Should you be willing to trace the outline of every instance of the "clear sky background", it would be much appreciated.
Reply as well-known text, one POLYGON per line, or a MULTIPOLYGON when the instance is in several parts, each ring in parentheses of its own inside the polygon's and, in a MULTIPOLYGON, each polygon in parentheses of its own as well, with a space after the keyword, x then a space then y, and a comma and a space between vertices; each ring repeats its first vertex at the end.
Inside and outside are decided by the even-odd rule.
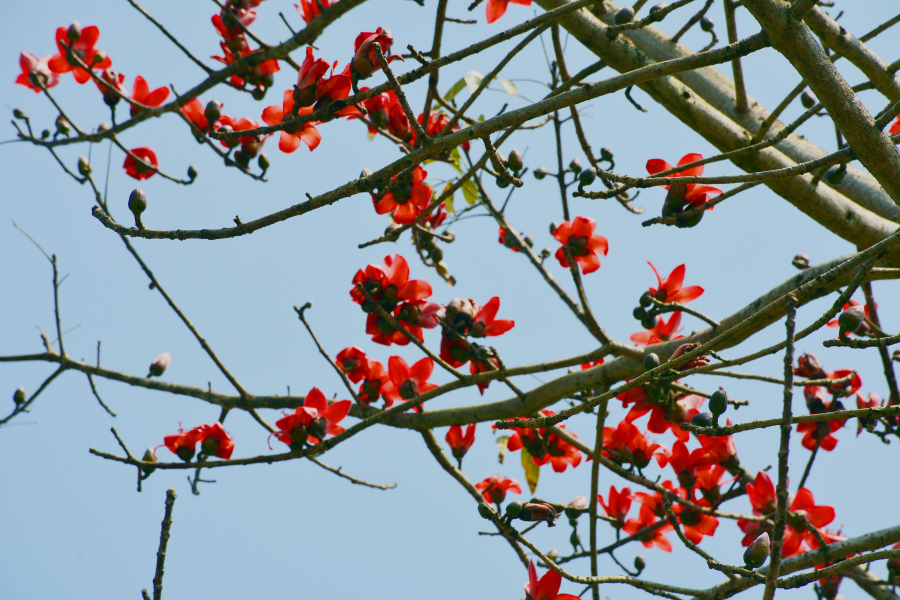
MULTIPOLYGON (((196 399, 169 396, 97 379, 98 392, 119 416, 113 419, 98 406, 83 375, 71 371, 52 384, 30 411, 0 432, 0 597, 18 600, 58 597, 134 598, 151 586, 166 488, 178 492, 164 584, 166 597, 242 599, 271 595, 294 598, 522 598, 526 573, 504 541, 477 535, 487 528, 467 493, 438 467, 415 432, 375 427, 328 453, 323 460, 365 480, 399 484, 391 491, 357 487, 306 461, 217 470, 198 498, 181 471, 155 473, 136 494, 134 470, 91 456, 88 447, 119 453, 109 429, 113 425, 135 453, 178 429, 216 420, 219 410, 196 399)), ((388 219, 375 214, 368 196, 359 195, 247 236, 218 242, 133 241, 161 282, 240 381, 256 394, 304 393, 314 386, 345 396, 339 380, 318 354, 291 308, 312 300, 311 323, 330 354, 355 343, 385 364, 390 354, 418 360, 417 349, 375 346, 364 333, 365 316, 347 295, 355 270, 398 251, 409 258, 413 277, 430 280, 439 300, 502 298, 500 317, 515 319, 516 327, 495 343, 507 365, 521 365, 583 353, 597 345, 524 258, 497 244, 497 224, 484 217, 455 224, 457 241, 444 247, 446 259, 459 284, 452 290, 417 260, 407 235, 398 243, 359 250, 356 244, 380 236, 388 219)), ((103 366, 141 376, 158 353, 170 351, 174 360, 163 380, 232 392, 201 347, 155 291, 117 237, 91 217, 92 194, 63 174, 47 151, 17 143, 0 146, 0 355, 42 352, 38 328, 53 331, 51 272, 47 261, 11 224, 16 221, 58 259, 66 280, 60 291, 61 312, 69 355, 93 361, 101 339, 103 366)), ((601 269, 584 280, 599 321, 620 341, 641 328, 630 314, 641 292, 655 283, 648 259, 665 273, 686 262, 688 283, 707 289, 692 306, 720 320, 796 273, 790 258, 803 251, 816 263, 855 251, 762 186, 726 202, 694 229, 642 228, 639 222, 659 213, 664 191, 644 190, 635 203, 648 213, 635 217, 613 202, 570 199, 573 214, 592 216, 611 245, 601 269)), ((194 142, 180 118, 168 115, 121 134, 124 145, 154 147, 163 170, 182 177, 191 163, 200 170, 196 184, 185 188, 156 177, 140 184, 150 198, 144 224, 165 229, 229 227, 235 214, 248 221, 336 187, 367 168, 378 169, 399 155, 384 139, 369 140, 361 123, 342 121, 322 125, 323 143, 314 153, 279 154, 275 138, 265 146, 272 163, 267 184, 252 181, 194 142)), ((204 75, 125 1, 78 3, 43 0, 6 6, 8 26, 0 40, 0 102, 27 111, 39 131, 56 116, 46 99, 14 83, 19 52, 54 53, 54 29, 75 20, 101 27, 100 43, 131 83, 139 73, 154 87, 171 83, 182 92, 204 75)), ((835 452, 820 452, 808 483, 819 503, 834 506, 844 535, 853 536, 895 524, 897 449, 867 434, 857 437, 853 420, 841 431, 835 452)), ((642 176, 648 158, 677 159, 690 151, 711 155, 715 149, 638 90, 633 95, 650 112, 638 113, 620 93, 590 102, 585 123, 593 147, 612 147, 618 172, 642 176)), ((430 48, 435 3, 381 0, 354 10, 317 40, 317 56, 346 65, 356 33, 384 26, 394 33, 396 50, 430 48)), ((533 236, 537 248, 556 247, 547 225, 562 218, 556 183, 528 176, 506 211, 515 228, 533 236)), ((220 48, 210 20, 215 4, 148 1, 143 5, 209 66, 220 48)), ((627 565, 638 552, 647 557, 646 579, 702 588, 722 580, 670 534, 677 548, 672 555, 629 545, 616 554, 627 565)), ((515 58, 501 75, 517 81, 522 98, 486 92, 473 113, 488 115, 542 97, 548 74, 540 43, 515 58)), ((771 48, 743 60, 749 90, 765 107, 773 108, 800 79, 771 48)), ((821 348, 832 329, 805 338, 797 350, 817 352, 827 370, 854 368, 862 375, 864 393, 888 394, 876 352, 821 348)), ((456 50, 540 12, 514 4, 499 23, 484 25, 483 6, 470 15, 465 1, 450 2, 449 16, 479 19, 478 26, 447 24, 444 51, 456 50)), ((720 384, 751 405, 730 416, 739 421, 780 415, 781 389, 770 384, 707 378, 689 382, 710 391, 720 384)), ((65 76, 53 93, 79 125, 88 129, 110 118, 96 87, 65 76)), ((500 466, 489 424, 481 424, 463 470, 473 482, 498 473, 525 481, 517 453, 500 466)), ((294 83, 295 73, 285 64, 263 103, 221 88, 201 98, 222 100, 228 115, 256 117, 294 83)), ((559 475, 543 468, 538 494, 562 503, 589 492, 590 468, 585 464, 559 475)), ((0 365, 0 412, 7 414, 15 388, 34 390, 53 368, 45 363, 0 365)), ((752 472, 777 463, 777 429, 741 433, 736 440, 743 464, 752 472)), ((885 0, 860 5, 840 0, 841 24, 859 36, 896 13, 896 3, 885 0)), ((279 11, 298 29, 303 23, 289 1, 270 0, 259 7, 254 31, 272 44, 288 36, 279 11)), ((551 127, 518 134, 501 150, 525 149, 528 168, 556 164, 551 127)), ((235 458, 269 452, 265 432, 244 413, 233 412, 225 424, 236 440, 235 458)), ((441 71, 441 92, 471 70, 487 73, 515 44, 515 39, 441 71)), ((121 151, 113 150, 108 198, 115 217, 128 223, 127 198, 136 183, 123 173, 121 151)), ((724 562, 740 563, 740 531, 725 520, 702 547, 724 562)), ((433 401, 431 409, 503 400, 509 391, 494 383, 481 398, 472 387, 433 401)), ((900 329, 900 284, 875 282, 887 331, 900 329)), ((543 548, 568 552, 569 529, 564 520, 556 530, 537 529, 530 537, 543 548)), ((824 148, 835 149, 834 129, 825 118, 812 120, 801 132, 824 148)), ((725 356, 763 347, 784 336, 778 323, 725 356)), ((572 39, 566 50, 572 73, 596 60, 572 39)), ((896 58, 896 34, 892 30, 869 44, 889 62, 896 58)), ((809 455, 794 435, 789 464, 796 483, 809 455)), ((767 358, 744 370, 780 376, 781 356, 767 358)), ((593 419, 575 417, 568 427, 593 445, 593 419)), ((809 324, 832 301, 829 297, 800 310, 799 326, 809 324)), ((95 173, 103 181, 109 145, 92 148, 95 173)), ((606 585, 601 594, 623 600, 642 594, 630 587, 606 585)), ((570 126, 566 126, 566 162, 582 155, 570 126)), ((65 147, 59 154, 71 169, 88 148, 65 147)), ((683 39, 692 49, 706 45, 709 36, 695 29, 683 39)), ((661 27, 674 33, 691 14, 681 10, 661 27)), ((737 12, 744 36, 759 30, 745 10, 737 12)), ((419 111, 426 86, 424 79, 407 91, 419 111)), ((861 96, 874 113, 886 103, 875 91, 861 96)), ((727 38, 719 2, 712 12, 720 39, 727 38)), ((852 85, 864 78, 843 60, 839 67, 852 85)), ((450 178, 451 168, 433 163, 428 176, 450 178)), ((550 259, 550 271, 572 290, 566 272, 550 259)), ((848 600, 865 596, 849 581, 841 589, 848 600)), ((717 163, 706 174, 736 173, 729 163, 717 163)), ((601 491, 624 482, 603 472, 601 491)), ((729 510, 750 512, 744 497, 727 505, 729 510)), ((609 422, 617 423, 626 412, 615 402, 609 422)), ((524 390, 540 385, 537 376, 518 380, 524 390)), ((603 556, 602 574, 621 573, 603 556)), ((600 543, 613 540, 613 529, 600 529, 600 543)), ((434 329, 424 339, 435 349, 440 337, 434 329)), ((798 101, 785 115, 790 120, 802 112, 798 101)), ((582 588, 565 582, 561 591, 578 594, 582 588)), ((704 325, 686 316, 686 332, 704 325)), ((811 597, 810 589, 778 595, 811 597)), ((793 410, 806 413, 801 393, 793 410)), ((568 565, 587 574, 588 562, 568 565)), ((506 195, 489 184, 495 200, 506 195)), ((264 410, 269 423, 280 415, 264 410)))

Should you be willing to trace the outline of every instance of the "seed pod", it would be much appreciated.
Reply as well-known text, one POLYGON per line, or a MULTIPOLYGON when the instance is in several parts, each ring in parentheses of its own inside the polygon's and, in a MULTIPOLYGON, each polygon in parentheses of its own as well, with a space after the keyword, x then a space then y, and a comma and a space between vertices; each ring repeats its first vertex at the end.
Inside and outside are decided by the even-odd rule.
POLYGON ((547 168, 542 166, 536 169, 533 174, 536 179, 541 180, 548 174, 547 168))
POLYGON ((801 95, 801 103, 805 109, 810 109, 818 102, 814 95, 807 90, 805 90, 801 95))
POLYGON ((524 166, 522 153, 517 149, 513 149, 509 157, 507 164, 509 168, 515 172, 520 171, 524 166))
POLYGON ((158 377, 162 375, 171 363, 171 355, 168 351, 159 355, 151 364, 149 370, 148 378, 155 376, 158 377))
POLYGON ((41 134, 41 139, 46 139, 50 137, 51 133, 49 130, 50 129, 44 129, 41 134))
POLYGON ((646 318, 647 316, 646 310, 643 307, 639 306, 633 309, 633 315, 635 319, 640 321, 646 318))
POLYGON ((622 25, 626 24, 630 22, 634 19, 635 13, 634 9, 630 7, 626 7, 617 12, 615 19, 615 25, 622 25))
POLYGON ((578 158, 574 158, 570 163, 568 169, 577 175, 581 172, 583 168, 581 163, 578 158))
POLYGON ((607 147, 602 147, 600 150, 600 154, 601 160, 606 161, 613 161, 613 153, 611 149, 607 147))
POLYGON ((76 20, 71 23, 71 24, 67 32, 67 37, 70 42, 74 42, 80 39, 81 35, 81 27, 79 22, 76 20))
POLYGON ((90 174, 92 170, 89 162, 87 158, 83 156, 79 156, 77 166, 79 174, 85 177, 90 174))
POLYGON ((792 259, 792 265, 798 269, 803 270, 809 268, 809 256, 803 253, 799 253, 792 259))
POLYGON ((712 32, 714 27, 714 21, 705 15, 700 22, 700 27, 702 31, 708 32, 712 32))
POLYGON ((645 355, 643 361, 643 368, 645 372, 649 371, 660 366, 661 362, 659 356, 652 352, 645 355))
POLYGON ((260 153, 258 157, 258 166, 263 172, 267 171, 270 166, 269 158, 266 153, 260 153))
POLYGON ((196 166, 192 165, 190 165, 188 169, 187 174, 190 180, 192 181, 197 178, 198 172, 196 166))
POLYGON ((581 185, 585 187, 589 186, 593 183, 596 178, 596 172, 593 167, 582 171, 579 175, 579 181, 581 185))
POLYGON ((139 188, 135 188, 131 193, 129 197, 128 204, 129 209, 136 215, 139 215, 147 209, 148 204, 146 194, 139 188))
POLYGON ((865 310, 863 305, 856 305, 849 308, 841 313, 838 318, 838 322, 842 338, 845 333, 852 333, 856 331, 861 327, 865 320, 865 310))
POLYGON ((13 110, 13 114, 16 119, 25 119, 26 115, 21 109, 17 108, 13 110))
POLYGON ((656 315, 649 315, 641 321, 641 326, 647 329, 652 329, 656 327, 659 321, 659 317, 656 315))
POLYGON ((491 519, 495 513, 493 509, 487 504, 481 501, 478 505, 478 512, 481 517, 485 519, 491 519))
POLYGON ((693 417, 691 423, 696 426, 703 427, 709 427, 713 425, 713 415, 708 412, 702 412, 704 413, 699 413, 693 417))
POLYGON ((508 180, 501 176, 496 177, 496 184, 498 188, 503 189, 509 187, 510 183, 508 180))
POLYGON ((212 100, 205 106, 204 115, 208 122, 210 128, 212 128, 213 124, 221 118, 221 104, 216 100, 212 100))
POLYGON ((768 557, 770 548, 770 542, 768 532, 763 532, 748 546, 744 553, 743 558, 745 564, 748 568, 755 569, 761 567, 766 561, 768 557))
POLYGON ((14 393, 13 397, 14 403, 18 406, 25 402, 26 398, 26 391, 24 387, 19 387, 14 393))
POLYGON ((641 555, 637 555, 634 560, 634 566, 638 573, 642 572, 646 566, 645 558, 641 555))
POLYGON ((717 418, 727 410, 728 403, 727 402, 727 395, 724 389, 721 387, 711 395, 708 406, 711 413, 717 418))
POLYGON ((522 512, 524 507, 522 503, 517 501, 513 501, 508 504, 506 508, 506 517, 513 519, 517 518, 522 512))
POLYGON ((648 291, 642 294, 639 301, 640 305, 645 308, 649 307, 652 303, 652 294, 648 291))

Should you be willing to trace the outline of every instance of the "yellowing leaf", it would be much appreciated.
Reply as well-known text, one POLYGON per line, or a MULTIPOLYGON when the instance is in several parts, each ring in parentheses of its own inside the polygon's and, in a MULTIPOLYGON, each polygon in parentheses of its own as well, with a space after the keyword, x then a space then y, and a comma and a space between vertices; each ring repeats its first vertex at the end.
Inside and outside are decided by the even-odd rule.
MULTIPOLYGON (((447 212, 451 215, 455 215, 455 212, 453 204, 453 195, 451 195, 443 201, 444 206, 447 212)), ((448 182, 443 190, 442 195, 448 191, 452 186, 452 182, 448 182)))
POLYGON ((498 78, 497 80, 501 85, 508 95, 513 97, 518 94, 518 90, 516 84, 508 79, 498 78))
POLYGON ((453 85, 444 97, 445 100, 449 102, 464 88, 468 85, 465 78, 466 77, 462 78, 453 85))
POLYGON ((521 457, 522 463, 525 473, 526 481, 530 489, 531 494, 535 493, 538 483, 540 472, 540 467, 534 463, 532 457, 524 447, 521 452, 521 457))
POLYGON ((471 205, 475 204, 478 200, 479 196, 477 187, 473 181, 469 178, 462 186, 464 197, 467 203, 471 205))
POLYGON ((503 464, 505 456, 507 449, 507 443, 510 437, 511 436, 502 436, 496 439, 496 443, 499 449, 499 463, 503 464))
POLYGON ((470 92, 473 93, 477 90, 483 79, 483 75, 478 72, 473 70, 468 73, 464 78, 464 80, 470 92))

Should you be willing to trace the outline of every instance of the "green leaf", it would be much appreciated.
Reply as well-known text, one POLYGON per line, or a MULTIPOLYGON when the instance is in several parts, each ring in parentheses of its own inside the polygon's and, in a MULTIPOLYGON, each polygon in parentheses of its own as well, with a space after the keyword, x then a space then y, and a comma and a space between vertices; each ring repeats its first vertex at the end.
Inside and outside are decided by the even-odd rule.
POLYGON ((531 494, 535 493, 538 483, 540 472, 540 467, 535 464, 529 452, 524 447, 521 452, 521 458, 523 467, 525 471, 525 475, 531 494))
POLYGON ((499 78, 497 80, 501 85, 508 95, 514 97, 518 94, 518 89, 515 83, 507 79, 499 78))
POLYGON ((478 200, 479 196, 477 187, 473 181, 469 178, 462 186, 464 197, 467 203, 471 205, 475 204, 478 200))
POLYGON ((460 152, 458 147, 454 147, 450 153, 451 159, 450 163, 460 174, 464 173, 461 167, 461 159, 460 152))
POLYGON ((453 85, 444 97, 445 100, 449 102, 463 89, 468 86, 465 78, 466 77, 462 78, 453 85))
POLYGON ((483 80, 484 76, 478 72, 473 70, 466 74, 467 75, 463 78, 470 92, 470 93, 474 93, 477 89, 483 80))
MULTIPOLYGON (((453 204, 453 194, 444 200, 444 206, 447 212, 451 215, 455 215, 455 212, 453 204)), ((452 187, 453 183, 452 182, 448 182, 443 190, 442 195, 448 191, 452 187)))
POLYGON ((507 449, 507 443, 510 437, 511 436, 502 436, 498 438, 497 437, 496 442, 499 449, 499 463, 503 464, 507 449))

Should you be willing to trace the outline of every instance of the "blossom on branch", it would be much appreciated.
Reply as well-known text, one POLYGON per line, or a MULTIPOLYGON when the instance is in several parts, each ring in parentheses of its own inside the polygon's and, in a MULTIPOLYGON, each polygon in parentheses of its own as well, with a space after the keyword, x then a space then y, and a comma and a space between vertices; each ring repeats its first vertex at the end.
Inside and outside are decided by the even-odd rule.
POLYGON ((275 423, 277 430, 273 435, 296 451, 302 448, 303 444, 315 445, 322 441, 328 435, 336 435, 343 432, 344 428, 337 424, 348 415, 351 404, 351 400, 342 400, 329 404, 323 393, 315 386, 305 397, 303 405, 297 408, 291 413, 287 413, 275 423))
POLYGON ((603 499, 602 495, 598 494, 598 501, 607 516, 617 521, 614 525, 617 529, 624 527, 625 519, 630 509, 633 499, 630 488, 626 486, 619 492, 614 486, 610 486, 608 497, 608 502, 603 499))
POLYGON ((45 55, 39 59, 35 56, 27 52, 22 52, 20 55, 19 64, 22 71, 16 78, 15 83, 27 87, 37 93, 43 92, 42 88, 51 88, 57 85, 60 79, 59 75, 51 70, 49 66, 50 55, 45 55))
POLYGON ((431 187, 423 183, 427 176, 427 172, 420 166, 416 166, 414 170, 401 173, 393 176, 385 194, 379 198, 373 196, 372 200, 377 214, 391 213, 395 223, 402 224, 411 224, 429 204, 434 193, 431 187))
POLYGON ((136 160, 130 155, 126 156, 123 166, 127 175, 135 179, 140 180, 146 179, 153 176, 157 172, 159 164, 155 151, 148 147, 137 147, 130 150, 131 154, 142 160, 136 160))
POLYGON ((604 427, 602 455, 620 463, 628 463, 641 470, 650 464, 651 459, 655 458, 660 467, 665 467, 669 460, 669 451, 664 445, 656 443, 650 443, 636 426, 627 420, 622 420, 616 428, 604 427))
POLYGON ((47 64, 53 73, 61 74, 71 72, 77 83, 83 84, 91 79, 91 74, 74 60, 70 61, 64 46, 70 47, 73 54, 91 69, 109 69, 112 65, 112 61, 105 52, 94 48, 100 36, 99 28, 95 26, 83 27, 79 38, 72 43, 68 37, 69 28, 59 27, 56 31, 56 41, 58 53, 50 58, 47 64))
POLYGON ((368 362, 365 352, 356 346, 351 346, 338 353, 336 357, 335 362, 338 366, 347 376, 352 383, 357 383, 364 379, 368 376, 368 362))
MULTIPOLYGON (((645 548, 650 548, 655 547, 665 552, 672 552, 672 544, 665 535, 666 532, 673 530, 672 524, 668 523, 653 531, 642 533, 638 538, 645 548)), ((659 522, 659 519, 652 509, 643 503, 639 512, 639 518, 628 519, 624 525, 623 530, 630 535, 635 535, 640 531, 659 522)), ((640 491, 637 495, 641 495, 640 491)))
POLYGON ((328 9, 332 4, 331 0, 300 0, 300 5, 294 5, 296 9, 308 26, 310 25, 314 19, 321 15, 321 11, 324 9, 328 9))
POLYGON ((507 5, 511 3, 526 6, 531 6, 531 0, 487 0, 486 9, 486 19, 488 24, 493 23, 504 15, 507 9, 507 5))
MULTIPOLYGON (((132 100, 148 107, 159 107, 168 97, 169 93, 169 89, 165 87, 161 87, 156 89, 151 92, 146 81, 142 76, 138 75, 135 79, 131 95, 132 100)), ((131 104, 131 115, 132 117, 140 113, 143 109, 131 104)))
POLYGON ((409 265, 403 256, 397 254, 392 257, 386 256, 381 265, 368 264, 365 270, 359 269, 352 280, 353 286, 349 292, 354 302, 361 305, 364 311, 369 313, 374 312, 374 302, 391 312, 399 302, 424 300, 432 295, 432 288, 426 280, 409 280, 409 265), (362 285, 373 299, 369 301, 363 292, 358 289, 357 285, 362 285))
MULTIPOLYGON (((575 447, 560 438, 555 434, 542 429, 531 429, 513 428, 507 443, 507 449, 512 452, 523 448, 528 451, 535 465, 540 466, 551 463, 554 472, 564 472, 568 466, 577 467, 582 459, 581 452, 575 447)), ((539 412, 543 416, 551 416, 556 414, 553 410, 544 409, 539 412)), ((577 434, 569 432, 572 436, 577 438, 577 434)), ((565 429, 565 425, 560 425, 560 429, 565 429)), ((525 419, 530 417, 521 417, 525 419)))
MULTIPOLYGON (((281 131, 278 148, 284 153, 289 154, 300 148, 302 142, 307 144, 309 151, 314 151, 321 141, 321 135, 315 126, 320 122, 314 121, 308 121, 303 123, 287 126, 281 131)), ((283 95, 283 102, 281 106, 275 105, 266 107, 262 114, 262 120, 268 125, 278 125, 285 121, 289 121, 297 116, 304 116, 314 112, 311 106, 301 107, 294 114, 294 95, 292 91, 286 90, 283 95)))
POLYGON ((607 238, 594 232, 597 224, 595 220, 589 217, 578 216, 572 222, 563 221, 553 233, 553 237, 559 241, 564 246, 557 250, 555 256, 562 267, 570 268, 565 249, 567 249, 585 275, 599 269, 601 265, 597 252, 602 253, 603 257, 607 255, 609 246, 607 238))
MULTIPOLYGON (((358 392, 359 402, 365 405, 369 405, 375 402, 381 398, 383 388, 390 383, 390 378, 388 372, 381 363, 375 360, 367 360, 366 374, 358 392)), ((386 408, 393 402, 386 399, 386 408)))
POLYGON ((452 454, 457 460, 461 468, 462 459, 467 453, 475 441, 476 423, 471 423, 466 426, 465 435, 460 425, 454 425, 450 427, 446 435, 445 440, 450 447, 452 454))
POLYGON ((650 345, 683 338, 683 335, 676 335, 680 330, 681 319, 682 315, 681 311, 674 311, 671 315, 668 321, 661 317, 657 317, 656 324, 653 328, 632 334, 629 339, 634 343, 638 345, 650 345))
POLYGON ((478 491, 483 492, 483 497, 486 503, 493 503, 498 505, 504 501, 507 493, 521 494, 522 492, 519 481, 515 479, 507 478, 496 475, 488 477, 474 486, 478 491))
POLYGON ((533 560, 528 564, 528 583, 525 584, 526 599, 537 600, 580 600, 580 597, 569 594, 558 594, 562 578, 560 574, 552 570, 548 570, 539 580, 533 560))
POLYGON ((699 297, 705 290, 699 286, 693 286, 683 287, 682 284, 684 279, 686 268, 684 264, 677 266, 669 275, 665 280, 662 279, 653 263, 647 262, 655 274, 658 281, 658 288, 649 287, 649 292, 662 302, 670 302, 687 303, 699 297))
POLYGON ((391 33, 380 27, 374 32, 363 32, 358 35, 354 43, 354 56, 351 62, 351 73, 356 80, 369 78, 380 66, 373 45, 378 42, 387 64, 397 59, 404 60, 400 55, 390 55, 390 51, 393 40, 391 33))
MULTIPOLYGON (((436 384, 428 382, 434 368, 434 361, 427 356, 410 366, 402 357, 392 356, 388 362, 388 370, 390 377, 390 382, 382 387, 382 394, 390 407, 392 401, 404 402, 415 398, 438 387, 436 384)), ((414 410, 421 413, 421 406, 415 406, 414 410)))

